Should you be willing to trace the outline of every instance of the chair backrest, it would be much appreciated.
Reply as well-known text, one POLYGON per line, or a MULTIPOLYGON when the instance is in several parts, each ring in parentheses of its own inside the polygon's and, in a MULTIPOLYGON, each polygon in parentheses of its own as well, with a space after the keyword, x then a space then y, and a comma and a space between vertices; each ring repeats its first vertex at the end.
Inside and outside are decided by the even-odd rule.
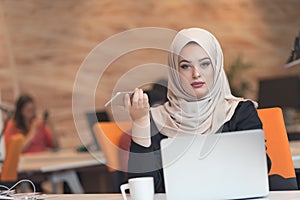
POLYGON ((17 134, 13 136, 12 135, 11 139, 8 144, 6 154, 2 167, 0 178, 1 181, 16 181, 18 176, 18 168, 19 158, 22 151, 24 140, 24 136, 21 134, 17 134))
POLYGON ((270 108, 258 109, 258 115, 262 122, 266 140, 267 153, 272 163, 271 168, 269 172, 269 182, 271 190, 283 190, 298 189, 296 178, 295 171, 290 150, 289 143, 286 130, 283 116, 281 108, 276 107, 270 108))
POLYGON ((112 172, 117 170, 120 171, 127 171, 127 164, 129 153, 130 144, 131 138, 130 134, 131 130, 131 122, 122 122, 118 123, 112 122, 100 122, 95 124, 93 128, 96 135, 96 137, 105 157, 107 166, 109 171, 112 172))
POLYGON ((93 129, 93 126, 98 122, 106 122, 110 121, 107 112, 104 110, 97 110, 96 112, 94 111, 87 112, 85 115, 89 125, 90 131, 90 132, 92 135, 93 141, 92 148, 94 148, 96 150, 101 150, 93 129))

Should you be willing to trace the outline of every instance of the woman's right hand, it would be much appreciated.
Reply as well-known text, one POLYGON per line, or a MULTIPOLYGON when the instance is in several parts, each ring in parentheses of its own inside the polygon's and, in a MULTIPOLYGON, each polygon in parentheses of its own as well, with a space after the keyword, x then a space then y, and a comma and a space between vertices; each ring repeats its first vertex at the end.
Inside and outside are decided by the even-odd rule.
POLYGON ((149 109, 150 107, 147 94, 142 91, 144 90, 136 88, 131 96, 128 94, 125 95, 124 103, 125 105, 126 110, 128 110, 131 118, 134 123, 142 127, 147 126, 149 123, 150 118, 149 115, 149 109))
POLYGON ((149 109, 150 107, 147 94, 143 93, 143 89, 138 89, 136 88, 132 96, 128 94, 125 95, 124 101, 126 110, 128 110, 131 118, 133 122, 132 127, 132 138, 134 142, 145 147, 149 147, 151 144, 150 124, 150 120, 149 109))
POLYGON ((27 137, 29 141, 33 140, 33 139, 36 135, 38 131, 38 130, 42 125, 42 120, 38 119, 33 119, 31 123, 29 131, 27 137))
POLYGON ((38 132, 38 130, 40 127, 42 123, 41 120, 35 119, 33 119, 30 125, 30 128, 28 134, 27 133, 26 137, 23 147, 23 151, 25 151, 30 145, 34 139, 38 132))
POLYGON ((35 119, 33 119, 30 126, 30 132, 32 133, 36 133, 38 129, 41 125, 42 124, 41 120, 35 119))

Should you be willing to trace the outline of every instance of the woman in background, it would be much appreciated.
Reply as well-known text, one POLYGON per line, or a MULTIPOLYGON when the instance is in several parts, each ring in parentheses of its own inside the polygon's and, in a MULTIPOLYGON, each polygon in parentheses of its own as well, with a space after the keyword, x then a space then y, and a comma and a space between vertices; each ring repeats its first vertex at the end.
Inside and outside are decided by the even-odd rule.
POLYGON ((48 115, 46 112, 43 120, 36 118, 36 109, 35 104, 33 98, 28 95, 23 95, 18 98, 16 103, 14 117, 8 123, 6 128, 4 132, 5 138, 5 143, 7 147, 11 137, 16 134, 22 134, 25 136, 25 140, 23 148, 23 153, 41 152, 46 150, 55 148, 57 147, 57 143, 48 125, 47 126, 48 121, 47 120, 48 115))

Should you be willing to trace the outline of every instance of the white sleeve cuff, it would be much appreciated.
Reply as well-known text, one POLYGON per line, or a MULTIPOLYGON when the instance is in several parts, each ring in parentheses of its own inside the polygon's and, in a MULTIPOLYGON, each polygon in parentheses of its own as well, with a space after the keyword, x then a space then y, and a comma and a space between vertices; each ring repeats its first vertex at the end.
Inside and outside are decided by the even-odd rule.
POLYGON ((151 144, 151 138, 150 127, 150 123, 147 125, 142 127, 133 122, 132 127, 132 138, 134 142, 140 145, 145 147, 149 147, 151 144))

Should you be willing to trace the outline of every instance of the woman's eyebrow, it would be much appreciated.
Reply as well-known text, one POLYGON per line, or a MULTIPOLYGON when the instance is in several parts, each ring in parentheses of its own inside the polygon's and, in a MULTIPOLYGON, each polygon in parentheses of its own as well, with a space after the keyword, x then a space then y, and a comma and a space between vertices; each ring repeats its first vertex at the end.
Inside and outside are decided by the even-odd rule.
POLYGON ((184 60, 180 60, 179 63, 179 64, 183 62, 185 62, 192 63, 190 61, 186 60, 182 59, 184 60))
POLYGON ((210 58, 208 57, 206 57, 199 60, 199 62, 200 62, 204 60, 209 59, 210 61, 210 58))
MULTIPOLYGON (((203 58, 198 60, 198 62, 200 62, 207 59, 210 60, 210 58, 209 57, 205 57, 203 58)), ((180 59, 179 64, 183 62, 191 63, 192 62, 184 59, 182 60, 181 61, 180 59)))

